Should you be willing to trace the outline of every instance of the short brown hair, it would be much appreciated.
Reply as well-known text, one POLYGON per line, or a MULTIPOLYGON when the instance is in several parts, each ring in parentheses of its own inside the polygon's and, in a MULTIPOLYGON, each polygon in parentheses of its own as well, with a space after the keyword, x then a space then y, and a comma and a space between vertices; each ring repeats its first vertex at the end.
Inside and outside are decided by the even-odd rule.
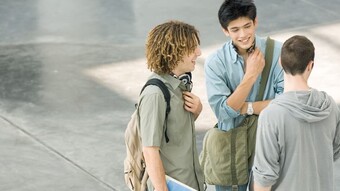
POLYGON ((284 42, 284 43, 281 50, 281 63, 283 70, 284 68, 285 73, 293 75, 293 76, 297 74, 301 74, 305 71, 307 66, 310 61, 314 61, 315 49, 313 44, 309 39, 304 36, 295 35, 284 42))
POLYGON ((197 47, 200 43, 198 32, 194 26, 178 21, 169 21, 155 27, 149 32, 146 44, 146 54, 148 69, 158 74, 167 74, 171 72, 183 58, 183 56, 188 55, 194 52, 197 47))

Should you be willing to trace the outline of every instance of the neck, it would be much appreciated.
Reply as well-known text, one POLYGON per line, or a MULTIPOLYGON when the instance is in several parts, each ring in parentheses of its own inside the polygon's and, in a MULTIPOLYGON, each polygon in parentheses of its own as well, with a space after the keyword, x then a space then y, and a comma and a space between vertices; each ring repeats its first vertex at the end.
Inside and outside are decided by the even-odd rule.
POLYGON ((172 71, 171 71, 170 75, 174 75, 178 77, 179 76, 183 74, 183 73, 175 69, 172 71))
POLYGON ((309 78, 302 75, 297 75, 293 76, 288 74, 284 74, 284 92, 293 91, 305 91, 310 89, 309 85, 308 87, 308 83, 307 81, 308 79, 309 78))
POLYGON ((238 54, 244 58, 245 61, 247 59, 249 54, 248 54, 247 50, 243 49, 240 49, 238 52, 238 54))

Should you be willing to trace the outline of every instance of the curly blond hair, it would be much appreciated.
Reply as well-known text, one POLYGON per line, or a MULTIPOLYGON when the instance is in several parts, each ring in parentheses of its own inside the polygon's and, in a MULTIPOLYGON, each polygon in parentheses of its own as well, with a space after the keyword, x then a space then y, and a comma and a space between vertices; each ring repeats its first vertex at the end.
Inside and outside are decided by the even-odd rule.
POLYGON ((183 60, 183 56, 188 55, 194 52, 197 47, 201 43, 198 34, 198 30, 194 26, 178 21, 169 21, 155 27, 149 32, 146 44, 146 57, 147 61, 148 69, 158 74, 169 74, 177 66, 179 62, 183 60))

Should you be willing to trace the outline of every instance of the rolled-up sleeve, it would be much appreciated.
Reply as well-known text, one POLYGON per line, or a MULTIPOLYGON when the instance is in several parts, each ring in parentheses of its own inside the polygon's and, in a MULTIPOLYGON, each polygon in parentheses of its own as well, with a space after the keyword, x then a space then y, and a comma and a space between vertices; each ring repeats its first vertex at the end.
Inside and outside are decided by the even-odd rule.
POLYGON ((278 62, 278 60, 276 64, 275 63, 274 72, 274 81, 273 79, 274 86, 273 84, 274 88, 275 96, 276 97, 281 94, 283 93, 284 89, 284 72, 281 66, 278 62))
POLYGON ((228 87, 228 79, 224 76, 223 69, 222 67, 218 67, 218 65, 222 65, 216 55, 214 55, 207 59, 205 66, 205 72, 207 92, 208 97, 208 101, 210 105, 216 116, 220 122, 225 122, 230 121, 231 118, 235 118, 240 115, 239 111, 235 111, 234 109, 227 105, 227 98, 231 95, 231 91, 228 87))
POLYGON ((273 85, 275 94, 274 96, 276 97, 284 92, 284 72, 282 67, 280 63, 279 64, 279 59, 281 52, 282 43, 277 41, 275 41, 275 45, 273 59, 272 64, 273 68, 273 72, 274 80, 271 82, 275 83, 273 85))
POLYGON ((264 111, 260 115, 258 123, 256 142, 256 151, 253 168, 254 181, 258 184, 264 187, 268 187, 274 185, 279 177, 280 171, 279 157, 280 157, 279 147, 277 139, 277 135, 275 127, 271 126, 268 122, 268 112, 264 111))

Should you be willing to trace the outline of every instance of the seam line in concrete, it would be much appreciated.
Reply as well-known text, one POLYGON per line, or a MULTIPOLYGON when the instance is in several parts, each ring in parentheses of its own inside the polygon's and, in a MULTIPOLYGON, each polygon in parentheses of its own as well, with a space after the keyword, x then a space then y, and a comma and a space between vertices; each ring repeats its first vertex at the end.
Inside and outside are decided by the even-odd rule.
POLYGON ((65 160, 69 163, 77 168, 92 178, 96 181, 104 185, 108 188, 113 191, 116 191, 112 186, 105 182, 99 179, 99 178, 92 174, 84 168, 73 161, 62 154, 52 147, 45 143, 43 141, 36 137, 32 134, 14 123, 5 117, 0 115, 0 119, 1 118, 11 125, 16 128, 20 131, 25 134, 32 139, 40 144, 48 150, 65 160))

